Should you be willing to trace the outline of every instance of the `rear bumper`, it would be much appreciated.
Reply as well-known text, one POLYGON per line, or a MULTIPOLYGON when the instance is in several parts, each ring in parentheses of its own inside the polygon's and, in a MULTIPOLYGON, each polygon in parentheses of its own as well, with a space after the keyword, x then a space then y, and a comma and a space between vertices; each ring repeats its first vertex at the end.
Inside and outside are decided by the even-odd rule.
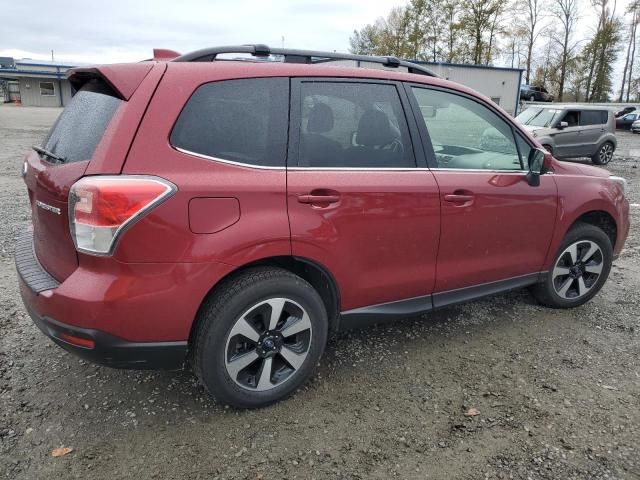
POLYGON ((32 232, 28 231, 18 241, 16 251, 16 263, 22 300, 34 323, 58 345, 92 362, 116 368, 157 369, 180 369, 185 361, 191 328, 201 303, 213 285, 234 268, 229 265, 211 263, 157 264, 146 263, 134 264, 121 263, 110 257, 80 256, 80 263, 74 272, 60 283, 45 271, 33 253, 32 232))
POLYGON ((187 354, 187 342, 130 342, 100 331, 69 326, 46 317, 42 317, 28 309, 30 315, 33 321, 39 329, 59 346, 81 358, 94 363, 114 368, 139 369, 165 369, 169 370, 182 368, 187 354), (91 348, 83 347, 65 339, 70 337, 87 340, 95 345, 91 348))

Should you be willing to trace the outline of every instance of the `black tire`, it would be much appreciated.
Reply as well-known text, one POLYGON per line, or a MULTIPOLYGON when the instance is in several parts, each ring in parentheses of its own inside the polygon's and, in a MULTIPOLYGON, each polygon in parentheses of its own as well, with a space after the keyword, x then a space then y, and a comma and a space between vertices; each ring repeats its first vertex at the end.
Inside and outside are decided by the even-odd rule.
MULTIPOLYGON (((192 359, 195 373, 208 392, 220 402, 239 408, 252 408, 263 407, 285 398, 306 382, 310 377, 324 350, 327 338, 328 324, 327 314, 323 301, 317 292, 308 282, 284 269, 268 267, 260 267, 247 270, 223 282, 203 305, 198 314, 198 329, 193 341, 194 350, 192 359), (263 391, 253 391, 239 385, 229 374, 226 364, 228 356, 228 338, 237 321, 254 306, 266 300, 281 297, 292 300, 305 310, 310 320, 310 336, 306 358, 282 383, 263 391)), ((253 351, 258 351, 258 344, 254 344, 253 351)), ((261 374, 256 373, 253 380, 261 374)))
POLYGON ((549 145, 543 145, 543 148, 553 155, 553 150, 551 146, 549 145))
POLYGON ((602 144, 594 154, 591 158, 592 162, 597 165, 604 165, 608 164, 612 160, 615 149, 614 145, 610 142, 607 141, 602 144))
MULTIPOLYGON (((606 281, 610 272, 613 256, 613 248, 609 236, 601 229, 593 225, 584 223, 577 223, 567 234, 555 256, 551 268, 544 281, 532 287, 532 293, 541 304, 553 308, 570 308, 579 306, 587 302, 597 294, 606 281), (566 249, 577 242, 593 242, 600 248, 602 269, 598 276, 591 285, 586 293, 575 298, 566 298, 560 295, 557 291, 559 284, 564 284, 564 280, 570 278, 559 276, 554 280, 554 270, 566 249)), ((573 285, 577 285, 577 278, 573 285)))

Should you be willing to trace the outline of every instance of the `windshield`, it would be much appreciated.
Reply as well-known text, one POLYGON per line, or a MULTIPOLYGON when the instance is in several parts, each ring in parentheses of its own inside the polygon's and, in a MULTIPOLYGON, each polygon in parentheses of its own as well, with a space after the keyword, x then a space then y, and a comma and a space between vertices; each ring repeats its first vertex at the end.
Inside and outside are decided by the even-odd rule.
POLYGON ((519 114, 516 118, 521 124, 526 125, 542 127, 548 127, 551 125, 560 117, 562 110, 549 108, 528 108, 528 109, 519 114))

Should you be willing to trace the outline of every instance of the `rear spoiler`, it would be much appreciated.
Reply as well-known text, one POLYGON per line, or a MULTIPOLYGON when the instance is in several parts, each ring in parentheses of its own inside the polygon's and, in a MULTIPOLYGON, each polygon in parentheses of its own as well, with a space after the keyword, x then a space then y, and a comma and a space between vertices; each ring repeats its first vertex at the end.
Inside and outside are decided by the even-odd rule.
POLYGON ((153 49, 153 60, 158 61, 170 61, 182 55, 175 51, 167 49, 153 49))
POLYGON ((143 63, 134 63, 103 65, 88 67, 80 67, 71 69, 67 71, 66 75, 73 87, 78 90, 88 81, 97 78, 103 80, 107 85, 113 89, 117 96, 125 100, 129 99, 155 64, 153 63, 141 62, 143 63))

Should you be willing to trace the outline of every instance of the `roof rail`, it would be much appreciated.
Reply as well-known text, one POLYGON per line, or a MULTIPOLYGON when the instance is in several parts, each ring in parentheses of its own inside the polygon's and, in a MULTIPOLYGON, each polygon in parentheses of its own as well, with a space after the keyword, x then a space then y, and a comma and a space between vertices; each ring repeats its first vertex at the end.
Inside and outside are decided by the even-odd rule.
POLYGON ((271 48, 263 44, 255 44, 254 45, 222 46, 203 49, 184 54, 172 60, 176 62, 210 62, 216 60, 217 55, 233 53, 249 54, 258 58, 264 58, 273 55, 283 56, 285 63, 295 63, 312 64, 329 62, 339 60, 351 60, 357 62, 357 67, 362 62, 377 63, 390 68, 406 67, 409 73, 421 74, 433 77, 438 76, 428 68, 391 56, 370 56, 330 52, 281 48, 271 48))

